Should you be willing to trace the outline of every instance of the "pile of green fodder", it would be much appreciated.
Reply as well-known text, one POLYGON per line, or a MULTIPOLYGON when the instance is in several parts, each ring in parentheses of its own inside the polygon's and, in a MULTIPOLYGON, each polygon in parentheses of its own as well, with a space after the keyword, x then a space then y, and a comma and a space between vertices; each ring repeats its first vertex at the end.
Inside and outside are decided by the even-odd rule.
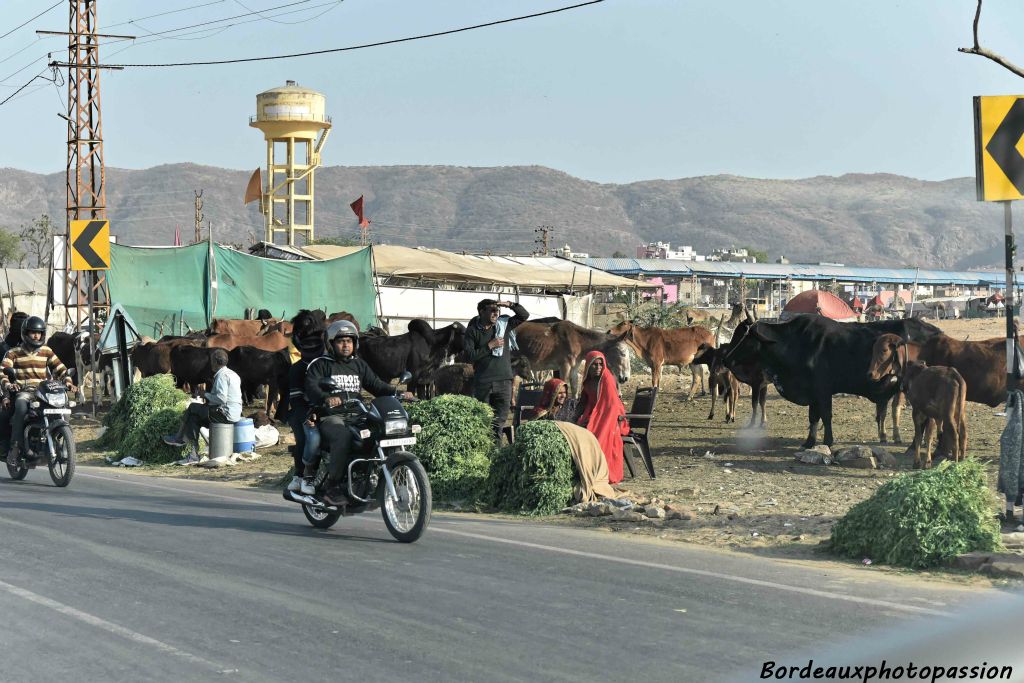
POLYGON ((522 514, 541 515, 557 513, 572 501, 575 469, 567 441, 553 421, 536 421, 526 423, 517 429, 515 443, 499 450, 491 465, 484 496, 487 503, 502 511, 522 514))
POLYGON ((490 466, 489 454, 494 445, 492 426, 493 413, 490 407, 470 397, 445 394, 433 399, 412 404, 409 408, 410 420, 422 427, 414 451, 428 472, 434 496, 441 501, 475 499, 487 477, 490 466))
POLYGON ((854 558, 870 558, 875 562, 915 568, 936 567, 961 553, 996 550, 1001 546, 1000 527, 993 513, 993 496, 987 485, 982 465, 973 459, 959 463, 943 462, 936 469, 899 476, 880 487, 872 497, 854 506, 832 529, 831 550, 841 555, 854 558))
POLYGON ((141 380, 131 385, 113 406, 102 422, 107 429, 97 441, 99 446, 115 450, 120 457, 131 456, 148 463, 167 463, 181 458, 184 449, 165 445, 161 439, 163 435, 177 432, 189 399, 188 395, 175 387, 173 376, 166 374, 159 374, 141 380))

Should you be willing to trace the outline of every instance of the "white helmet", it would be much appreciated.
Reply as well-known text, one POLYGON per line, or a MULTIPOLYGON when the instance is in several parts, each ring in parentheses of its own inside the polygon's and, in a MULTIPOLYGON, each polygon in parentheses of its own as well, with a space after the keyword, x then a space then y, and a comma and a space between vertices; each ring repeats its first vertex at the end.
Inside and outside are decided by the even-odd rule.
POLYGON ((339 320, 330 324, 324 334, 325 341, 329 349, 333 350, 333 341, 339 338, 343 338, 347 337, 353 339, 355 350, 358 350, 359 342, 359 333, 357 327, 351 322, 347 320, 339 320))

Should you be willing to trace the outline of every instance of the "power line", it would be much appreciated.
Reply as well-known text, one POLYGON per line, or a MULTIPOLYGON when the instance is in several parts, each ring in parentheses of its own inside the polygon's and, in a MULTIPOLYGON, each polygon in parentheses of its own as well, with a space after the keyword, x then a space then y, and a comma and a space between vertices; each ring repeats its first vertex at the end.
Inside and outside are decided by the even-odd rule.
POLYGON ((212 1, 194 5, 187 7, 163 12, 108 25, 99 30, 102 32, 106 32, 115 27, 130 24, 140 20, 145 20, 182 12, 223 3, 227 0, 214 0, 212 1))
MULTIPOLYGON (((254 15, 260 13, 251 11, 246 13, 184 26, 157 32, 152 35, 162 35, 199 27, 206 26, 254 15)), ((292 7, 310 2, 312 0, 296 0, 298 1, 280 5, 262 10, 262 12, 269 12, 274 10, 292 7)), ((139 20, 132 20, 128 23, 134 23, 139 20)), ((115 39, 109 42, 117 42, 115 39)))
MULTIPOLYGON (((235 3, 245 9, 258 15, 265 20, 284 25, 294 25, 303 23, 310 20, 318 18, 322 16, 333 9, 333 7, 311 18, 298 21, 279 21, 269 16, 265 16, 261 13, 268 10, 253 10, 244 4, 239 0, 234 0, 235 3)), ((336 0, 336 5, 340 5, 343 0, 336 0)))
MULTIPOLYGON (((550 10, 437 32, 352 46, 278 55, 195 62, 119 64, 107 66, 120 68, 133 67, 162 68, 188 66, 207 66, 276 60, 343 52, 395 44, 443 36, 530 19, 572 10, 604 2, 604 0, 589 0, 589 1, 550 10)), ((54 64, 58 66, 64 66, 63 62, 54 64)))
POLYGON ((30 19, 0 36, 0 40, 8 36, 54 9, 65 2, 65 0, 60 0, 30 19))
POLYGON ((11 100, 37 79, 48 80, 46 81, 55 82, 55 79, 47 79, 42 74, 46 72, 48 68, 44 68, 40 73, 34 76, 1 102, 0 100, 0 106, 2 106, 11 100))

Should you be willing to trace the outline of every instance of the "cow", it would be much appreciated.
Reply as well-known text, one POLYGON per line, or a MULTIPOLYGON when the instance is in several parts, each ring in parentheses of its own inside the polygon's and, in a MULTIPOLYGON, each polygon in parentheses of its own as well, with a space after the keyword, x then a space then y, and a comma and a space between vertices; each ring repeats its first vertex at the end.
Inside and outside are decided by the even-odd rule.
POLYGON ((598 350, 605 355, 608 369, 617 377, 620 384, 628 381, 630 374, 630 361, 623 337, 585 328, 567 320, 559 320, 552 323, 528 321, 516 326, 515 333, 518 352, 513 351, 513 362, 518 354, 527 360, 532 371, 555 370, 570 384, 571 396, 578 396, 579 384, 577 377, 579 368, 588 352, 598 350))
POLYGON ((659 387, 662 369, 665 364, 682 366, 690 365, 692 381, 687 399, 692 400, 698 384, 698 372, 703 387, 703 372, 693 365, 693 360, 700 344, 715 345, 715 338, 709 329, 699 326, 674 329, 664 329, 656 327, 639 327, 631 321, 625 321, 608 330, 610 334, 623 337, 624 341, 650 366, 652 373, 652 386, 659 387))
POLYGON ((474 370, 472 365, 467 363, 456 363, 443 366, 437 369, 433 377, 433 395, 455 394, 469 396, 473 396, 473 382, 474 370))
POLYGON ((416 387, 419 394, 425 394, 434 373, 448 357, 462 352, 465 327, 459 322, 434 330, 424 319, 412 319, 408 325, 408 333, 392 336, 361 336, 357 353, 383 381, 391 381, 408 370, 413 376, 409 383, 410 387, 416 387))
POLYGON ((257 336, 265 332, 269 325, 281 322, 275 319, 258 319, 254 320, 234 319, 215 318, 210 322, 209 331, 210 336, 217 335, 257 336))
POLYGON ((189 391, 194 395, 198 394, 200 386, 212 383, 214 373, 211 364, 211 357, 216 349, 189 345, 178 345, 170 348, 170 357, 171 373, 175 379, 176 386, 181 389, 189 391))
POLYGON ((256 398, 259 389, 263 384, 268 386, 266 398, 266 411, 268 415, 277 415, 280 402, 288 393, 288 374, 290 366, 289 353, 287 349, 272 352, 248 346, 239 346, 229 352, 228 367, 239 375, 244 402, 248 404, 256 398))
POLYGON ((169 339, 165 337, 155 343, 154 341, 137 343, 130 353, 131 362, 134 368, 138 370, 142 377, 147 377, 157 374, 172 372, 170 357, 171 350, 178 346, 190 346, 197 347, 203 345, 203 339, 197 339, 193 337, 176 337, 169 339))
MULTIPOLYGON (((941 333, 937 327, 917 319, 882 321, 871 323, 842 323, 820 316, 799 316, 782 323, 749 322, 738 327, 726 357, 727 364, 757 361, 782 397, 793 403, 808 406, 808 435, 802 447, 809 448, 816 444, 819 419, 824 425, 824 444, 830 446, 834 443, 832 424, 832 396, 840 392, 864 397, 875 403, 879 441, 886 443, 885 422, 886 407, 897 392, 897 386, 889 380, 875 381, 867 376, 874 342, 881 334, 892 333, 920 342, 941 333)), ((893 403, 893 439, 899 444, 899 406, 893 403)))
MULTIPOLYGON (((694 357, 693 365, 702 364, 708 366, 710 376, 709 387, 712 401, 711 408, 707 420, 713 420, 715 412, 717 395, 721 395, 726 405, 726 422, 735 422, 735 408, 739 395, 739 381, 723 362, 723 353, 721 349, 702 343, 694 357)), ((752 408, 753 412, 751 422, 753 422, 757 404, 755 394, 755 400, 752 408)))
POLYGON ((241 336, 229 334, 219 334, 209 336, 206 341, 206 346, 210 348, 222 348, 229 351, 239 346, 251 346, 268 351, 276 351, 287 348, 291 342, 291 335, 287 335, 280 332, 272 332, 267 334, 254 336, 241 336))
POLYGON ((943 366, 955 368, 967 384, 967 400, 995 408, 1006 400, 1005 338, 994 338, 977 341, 961 341, 942 334, 937 334, 920 343, 906 342, 897 335, 890 334, 878 337, 873 348, 868 372, 869 378, 876 380, 884 377, 897 375, 896 367, 903 362, 918 360, 930 366, 943 366))
MULTIPOLYGON (((80 400, 85 401, 84 384, 86 375, 92 373, 92 351, 88 332, 82 331, 75 334, 59 331, 47 338, 46 345, 50 347, 68 369, 74 369, 75 382, 78 386, 78 395, 80 400)), ((102 384, 104 393, 109 396, 113 396, 113 355, 101 355, 98 361, 99 380, 102 384)), ((93 335, 93 344, 98 342, 98 335, 93 335)))
POLYGON ((967 429, 965 417, 965 407, 967 392, 967 383, 956 369, 948 367, 930 367, 919 361, 909 361, 902 369, 900 386, 913 409, 916 447, 914 469, 930 469, 932 465, 931 452, 934 427, 938 427, 951 446, 953 461, 958 462, 965 456, 967 443, 967 429), (921 450, 924 445, 924 458, 921 450))
MULTIPOLYGON (((730 356, 732 341, 720 345, 713 357, 711 368, 713 373, 716 363, 724 364, 740 383, 748 385, 751 389, 751 418, 745 428, 750 429, 754 428, 757 421, 758 409, 760 408, 760 423, 756 425, 760 429, 767 429, 767 419, 765 407, 769 382, 768 378, 757 359, 740 362, 730 356)), ((740 323, 740 327, 748 327, 754 324, 753 320, 745 320, 740 323)))

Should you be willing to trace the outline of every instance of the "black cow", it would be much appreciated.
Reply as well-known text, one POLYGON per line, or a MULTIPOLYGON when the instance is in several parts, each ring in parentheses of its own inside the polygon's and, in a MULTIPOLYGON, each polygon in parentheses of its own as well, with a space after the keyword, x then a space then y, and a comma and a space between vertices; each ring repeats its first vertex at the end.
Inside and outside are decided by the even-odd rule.
MULTIPOLYGON (((790 402, 809 407, 809 432, 803 448, 815 446, 819 419, 825 424, 824 444, 831 446, 834 442, 832 427, 832 396, 841 393, 861 396, 875 403, 880 442, 886 442, 884 425, 886 406, 897 393, 897 384, 891 377, 876 382, 869 379, 868 370, 875 341, 879 335, 889 332, 919 343, 941 332, 937 327, 916 319, 880 321, 868 323, 840 323, 824 317, 802 315, 784 323, 744 322, 735 331, 726 360, 728 365, 758 362, 781 396, 790 402)), ((894 439, 899 442, 898 422, 899 404, 893 404, 894 439)))
POLYGON ((278 401, 284 401, 288 395, 288 375, 290 364, 288 349, 272 352, 248 346, 241 346, 230 350, 228 367, 240 376, 243 401, 248 404, 254 401, 261 386, 268 385, 266 408, 268 415, 277 415, 284 406, 278 401))
MULTIPOLYGON (((83 386, 85 374, 91 372, 92 364, 92 354, 88 335, 85 331, 74 334, 58 331, 51 335, 46 341, 46 345, 51 348, 64 366, 70 370, 75 370, 74 377, 76 383, 79 387, 79 395, 81 399, 85 399, 83 386)), ((100 380, 103 386, 104 395, 113 396, 113 355, 101 356, 99 360, 99 368, 100 380)), ((98 342, 98 335, 93 335, 94 343, 98 342)))
POLYGON ((409 331, 401 335, 391 336, 361 336, 358 355, 365 360, 382 380, 391 381, 407 370, 414 375, 408 386, 419 388, 430 383, 434 373, 447 357, 462 352, 465 328, 460 322, 435 330, 424 320, 414 319, 409 322, 409 331))
POLYGON ((190 392, 194 395, 198 395, 199 386, 212 383, 213 375, 211 356, 216 348, 200 347, 183 344, 170 348, 170 360, 171 374, 175 377, 176 386, 190 392))
MULTIPOLYGON (((745 428, 750 430, 756 426, 762 429, 767 429, 767 421, 765 405, 769 381, 757 359, 744 362, 729 362, 729 356, 732 346, 731 341, 716 348, 703 344, 699 347, 698 352, 694 359, 693 364, 703 364, 708 366, 713 377, 721 366, 725 366, 739 382, 748 385, 751 389, 751 398, 752 412, 750 420, 745 428), (757 424, 758 408, 760 408, 761 423, 757 424)), ((740 324, 748 325, 752 323, 745 322, 740 324)))

